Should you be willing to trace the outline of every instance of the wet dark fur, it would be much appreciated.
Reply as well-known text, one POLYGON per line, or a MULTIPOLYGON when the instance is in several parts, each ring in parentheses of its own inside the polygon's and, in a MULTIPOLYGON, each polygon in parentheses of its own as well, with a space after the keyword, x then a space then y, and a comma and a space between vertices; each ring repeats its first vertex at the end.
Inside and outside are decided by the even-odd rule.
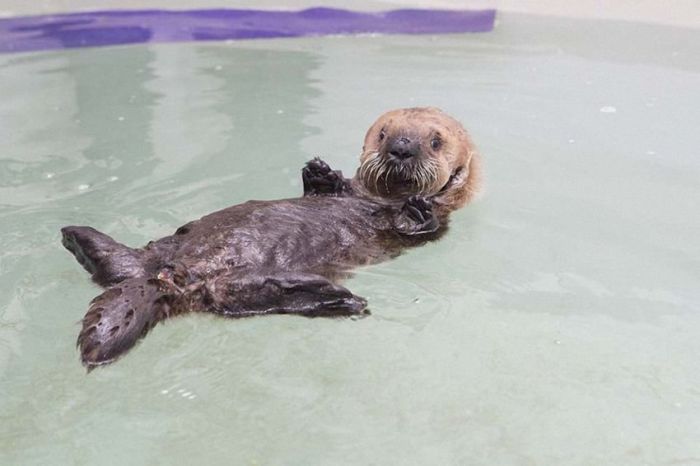
POLYGON ((337 284, 350 268, 388 259, 405 249, 439 237, 445 231, 448 213, 461 205, 449 199, 470 186, 464 180, 471 161, 471 155, 450 168, 452 173, 439 191, 408 196, 382 196, 367 190, 362 178, 346 179, 318 159, 309 162, 303 171, 305 197, 275 201, 252 201, 224 209, 182 226, 173 234, 136 249, 129 248, 90 227, 71 226, 62 229, 63 242, 98 284, 108 289, 91 303, 78 338, 82 361, 89 368, 111 362, 129 349, 159 321, 184 312, 210 312, 231 317, 267 314, 296 314, 310 317, 362 315, 366 312, 366 301, 337 284))

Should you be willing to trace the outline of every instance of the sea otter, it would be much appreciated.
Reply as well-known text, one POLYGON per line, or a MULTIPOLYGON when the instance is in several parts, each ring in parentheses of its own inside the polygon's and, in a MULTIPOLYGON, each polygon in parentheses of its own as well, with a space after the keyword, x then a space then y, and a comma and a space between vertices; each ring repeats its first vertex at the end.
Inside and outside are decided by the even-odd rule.
POLYGON ((126 352, 159 321, 188 311, 209 312, 229 317, 241 317, 266 314, 295 314, 309 317, 362 315, 368 302, 337 283, 351 268, 392 258, 404 249, 439 237, 445 231, 449 213, 466 204, 477 192, 479 177, 479 158, 467 133, 458 121, 435 108, 411 108, 391 111, 381 116, 367 131, 356 177, 347 179, 318 158, 308 162, 302 171, 304 197, 272 201, 251 201, 215 212, 178 228, 175 233, 135 250, 88 226, 70 226, 62 228, 63 244, 105 291, 91 302, 77 340, 83 364, 89 369, 111 362, 126 352))

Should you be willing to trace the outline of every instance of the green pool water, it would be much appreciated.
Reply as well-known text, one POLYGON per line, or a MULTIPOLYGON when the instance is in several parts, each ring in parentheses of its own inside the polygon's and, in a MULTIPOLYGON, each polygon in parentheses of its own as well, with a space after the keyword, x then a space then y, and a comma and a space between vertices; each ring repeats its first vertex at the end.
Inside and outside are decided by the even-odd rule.
POLYGON ((700 131, 700 31, 634 23, 554 19, 502 14, 494 33, 432 37, 342 37, 226 43, 148 45, 0 56, 0 464, 259 465, 621 465, 700 464, 700 131), (437 105, 464 122, 484 155, 486 182, 482 199, 455 215, 448 236, 387 263, 359 270, 346 286, 369 299, 372 316, 361 320, 314 320, 285 316, 230 320, 195 314, 162 324, 120 362, 85 375, 74 343, 89 300, 100 291, 60 244, 59 227, 69 224, 90 224, 133 246, 170 233, 184 222, 240 201, 296 196, 301 192, 300 167, 316 154, 346 173, 354 172, 366 128, 385 109, 418 105, 437 105))

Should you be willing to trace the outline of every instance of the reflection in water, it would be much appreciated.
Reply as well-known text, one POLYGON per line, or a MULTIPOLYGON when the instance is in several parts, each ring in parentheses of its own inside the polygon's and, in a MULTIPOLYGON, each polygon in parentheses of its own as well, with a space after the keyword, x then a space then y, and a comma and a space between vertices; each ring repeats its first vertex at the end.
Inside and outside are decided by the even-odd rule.
POLYGON ((153 120, 153 108, 158 98, 158 94, 148 89, 145 84, 153 77, 153 67, 154 53, 146 47, 112 49, 107 52, 94 50, 68 54, 70 63, 64 71, 74 80, 77 117, 82 131, 93 141, 83 152, 88 163, 73 174, 85 184, 91 185, 114 176, 127 181, 134 172, 146 176, 152 174, 158 161, 154 156, 148 133, 149 122, 153 120))
POLYGON ((310 109, 308 100, 317 95, 308 76, 318 64, 312 54, 239 49, 227 47, 160 47, 154 62, 155 76, 146 86, 162 95, 154 109, 155 115, 149 135, 154 145, 154 156, 161 161, 153 177, 140 179, 131 198, 146 200, 156 209, 173 209, 173 202, 187 201, 187 215, 202 215, 204 210, 197 211, 193 197, 207 196, 202 200, 206 206, 216 205, 220 207, 253 197, 270 197, 289 196, 290 175, 297 183, 300 161, 311 157, 299 153, 299 141, 311 130, 302 121, 310 109), (243 176, 264 189, 246 189, 246 182, 237 182, 243 176), (192 183, 192 173, 196 173, 199 182, 192 183))

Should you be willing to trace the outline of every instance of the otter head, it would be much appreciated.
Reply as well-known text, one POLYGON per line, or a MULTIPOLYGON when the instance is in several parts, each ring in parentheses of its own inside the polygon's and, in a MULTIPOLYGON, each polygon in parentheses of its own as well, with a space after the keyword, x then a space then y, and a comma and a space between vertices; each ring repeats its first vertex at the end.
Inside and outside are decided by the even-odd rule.
POLYGON ((476 191, 477 173, 475 150, 465 130, 459 122, 435 107, 392 110, 384 114, 371 126, 366 135, 357 176, 357 180, 364 189, 373 195, 391 199, 402 199, 414 195, 428 196, 452 209, 462 207, 476 191))

